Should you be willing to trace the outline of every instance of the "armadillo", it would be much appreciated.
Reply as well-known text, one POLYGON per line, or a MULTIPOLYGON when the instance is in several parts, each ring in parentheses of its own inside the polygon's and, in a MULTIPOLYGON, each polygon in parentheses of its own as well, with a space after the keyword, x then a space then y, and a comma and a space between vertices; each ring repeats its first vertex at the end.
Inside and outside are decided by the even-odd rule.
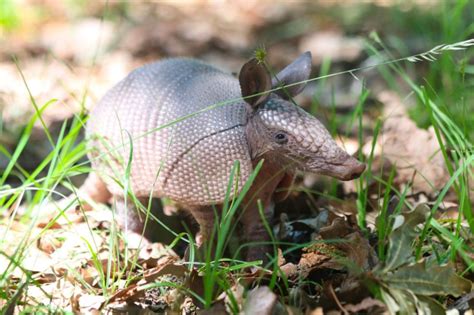
MULTIPOLYGON (((150 197, 167 197, 184 209, 188 209, 199 225, 198 244, 202 245, 209 237, 214 225, 215 214, 214 207, 224 202, 229 185, 229 177, 237 160, 239 167, 239 177, 230 185, 238 193, 245 184, 258 162, 264 160, 261 168, 244 200, 240 216, 246 240, 251 242, 268 241, 269 236, 261 220, 272 220, 274 202, 283 196, 275 190, 291 185, 295 172, 299 170, 331 176, 343 180, 355 179, 364 171, 365 165, 351 156, 338 146, 324 126, 314 117, 292 102, 292 97, 301 92, 311 72, 311 54, 307 51, 272 78, 265 64, 254 58, 243 65, 238 78, 204 62, 185 58, 169 59, 145 65, 133 71, 108 92, 91 112, 86 130, 90 151, 89 155, 94 172, 90 174, 85 186, 95 201, 106 201, 112 194, 117 208, 124 207, 127 192, 132 193, 145 205, 150 197), (264 219, 259 213, 257 200, 263 205, 264 219)), ((129 228, 138 232, 143 228, 143 220, 139 218, 132 202, 127 202, 126 220, 129 228)), ((247 259, 262 259, 266 250, 256 246, 247 250, 247 259)))

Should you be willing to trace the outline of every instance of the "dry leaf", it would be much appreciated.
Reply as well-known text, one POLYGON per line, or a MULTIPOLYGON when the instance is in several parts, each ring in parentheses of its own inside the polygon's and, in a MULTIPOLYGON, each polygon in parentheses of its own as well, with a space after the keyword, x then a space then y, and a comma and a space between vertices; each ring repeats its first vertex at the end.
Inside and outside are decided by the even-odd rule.
POLYGON ((379 100, 385 105, 384 112, 385 119, 382 131, 379 137, 381 150, 383 157, 389 160, 391 164, 395 165, 397 172, 396 182, 407 184, 412 183, 414 192, 420 191, 432 194, 441 189, 448 181, 450 177, 445 165, 444 159, 441 153, 439 144, 434 131, 432 128, 426 130, 418 128, 415 123, 407 115, 405 106, 401 100, 395 93, 386 91, 379 94, 379 100))
POLYGON ((249 291, 247 297, 247 299, 244 306, 243 313, 248 315, 255 314, 267 315, 271 315, 277 301, 277 296, 266 286, 261 286, 249 291))
POLYGON ((331 240, 342 238, 353 231, 354 230, 347 221, 343 218, 337 217, 339 218, 335 218, 332 222, 331 225, 324 227, 320 229, 319 233, 323 239, 331 240))

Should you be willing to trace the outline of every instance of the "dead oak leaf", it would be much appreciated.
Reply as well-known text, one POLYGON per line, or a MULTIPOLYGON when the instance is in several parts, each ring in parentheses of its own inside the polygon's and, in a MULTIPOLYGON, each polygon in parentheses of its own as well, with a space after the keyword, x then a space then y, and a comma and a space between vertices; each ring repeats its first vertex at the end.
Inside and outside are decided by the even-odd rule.
POLYGON ((382 156, 396 166, 397 172, 396 182, 401 183, 411 183, 414 192, 422 191, 431 194, 441 189, 449 179, 449 173, 445 166, 445 162, 441 152, 439 144, 433 128, 426 130, 420 128, 408 117, 405 106, 400 98, 393 92, 386 91, 379 94, 378 98, 385 106, 384 113, 385 119, 379 141, 382 156))

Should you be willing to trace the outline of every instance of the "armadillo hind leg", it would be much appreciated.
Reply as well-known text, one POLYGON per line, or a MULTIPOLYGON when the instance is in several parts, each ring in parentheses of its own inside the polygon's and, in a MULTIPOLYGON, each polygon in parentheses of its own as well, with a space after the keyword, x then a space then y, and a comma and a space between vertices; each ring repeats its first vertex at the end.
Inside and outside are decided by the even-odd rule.
MULTIPOLYGON (((93 172, 88 174, 88 176, 83 184, 79 190, 79 195, 88 198, 92 201, 96 203, 106 203, 110 200, 112 196, 110 192, 107 188, 106 185, 98 175, 93 172)), ((92 207, 87 202, 82 204, 82 205, 85 210, 90 210, 92 207)))
POLYGON ((152 241, 156 237, 155 233, 156 221, 149 215, 148 211, 144 211, 147 207, 149 199, 148 197, 137 197, 137 201, 145 208, 140 209, 138 204, 135 204, 134 200, 129 199, 125 200, 122 196, 114 196, 113 204, 112 206, 115 211, 117 222, 119 226, 126 236, 134 235, 140 237, 143 235, 146 241, 152 241))

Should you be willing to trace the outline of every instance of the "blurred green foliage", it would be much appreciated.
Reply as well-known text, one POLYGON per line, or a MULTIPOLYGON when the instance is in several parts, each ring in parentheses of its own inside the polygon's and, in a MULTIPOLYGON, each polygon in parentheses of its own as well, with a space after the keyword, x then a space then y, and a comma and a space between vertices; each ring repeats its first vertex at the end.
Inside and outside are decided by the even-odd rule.
MULTIPOLYGON (((457 1, 435 1, 419 3, 415 1, 396 1, 391 5, 382 7, 367 3, 324 7, 318 11, 318 15, 342 28, 346 34, 359 35, 368 39, 370 33, 375 31, 386 45, 378 49, 385 50, 385 54, 391 58, 396 58, 408 56, 428 50, 440 44, 450 44, 474 38, 474 1, 466 0, 457 1)), ((457 53, 451 52, 440 55, 437 61, 412 64, 408 63, 404 65, 405 70, 420 84, 425 85, 429 97, 434 100, 451 119, 462 128, 465 136, 472 142, 474 138, 474 74, 474 49, 468 49, 457 53)), ((424 103, 420 102, 410 109, 410 114, 420 127, 426 128, 430 126, 430 119, 424 103)), ((397 89, 400 82, 389 82, 390 88, 397 89)))
POLYGON ((18 12, 17 4, 15 4, 14 0, 0 0, 0 30, 3 29, 9 30, 13 29, 20 24, 20 18, 18 12))

